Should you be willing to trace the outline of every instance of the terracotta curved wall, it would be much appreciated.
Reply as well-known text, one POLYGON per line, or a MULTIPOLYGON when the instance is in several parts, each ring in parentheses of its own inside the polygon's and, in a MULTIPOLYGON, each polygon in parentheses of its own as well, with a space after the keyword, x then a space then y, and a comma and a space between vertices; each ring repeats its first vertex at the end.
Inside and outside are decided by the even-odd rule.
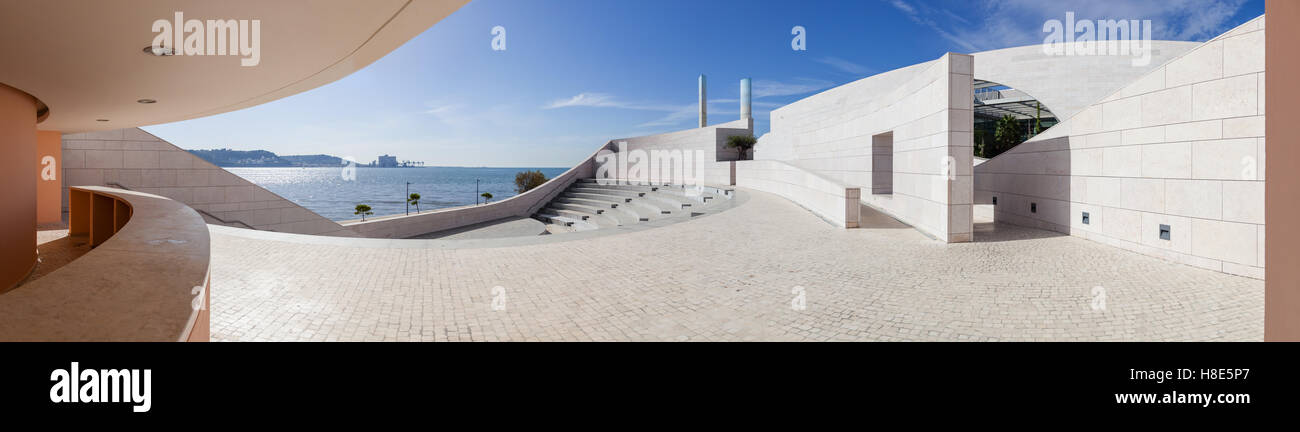
POLYGON ((36 160, 36 103, 30 95, 7 86, 0 84, 0 150, 6 157, 0 159, 0 203, 4 203, 5 211, 0 212, 0 289, 7 289, 25 278, 35 263, 36 251, 36 178, 32 169, 32 162, 36 160))

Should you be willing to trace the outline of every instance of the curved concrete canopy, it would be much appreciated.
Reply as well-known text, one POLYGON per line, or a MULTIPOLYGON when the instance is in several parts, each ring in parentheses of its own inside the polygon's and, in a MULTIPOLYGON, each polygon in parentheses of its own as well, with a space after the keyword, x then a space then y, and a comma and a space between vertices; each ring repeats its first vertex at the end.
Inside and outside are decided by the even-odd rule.
POLYGON ((8 3, 0 23, 0 53, 0 82, 31 94, 50 107, 50 115, 38 128, 70 133, 121 128, 178 121, 242 109, 315 88, 341 78, 377 60, 466 4, 469 0, 311 0, 283 1, 241 0, 206 1, 139 0, 130 2, 41 0, 8 3), (260 64, 242 67, 239 55, 157 57, 143 52, 154 40, 153 22, 160 19, 172 20, 179 10, 186 20, 260 20, 260 64), (157 104, 140 104, 138 99, 155 99, 157 104))
MULTIPOLYGON (((1071 56, 1046 54, 1041 44, 974 53, 974 79, 995 82, 1024 92, 1047 107, 1062 120, 1070 118, 1091 104, 1101 100, 1116 91, 1195 47, 1200 46, 1200 42, 1166 41, 1151 41, 1151 59, 1146 64, 1138 66, 1133 65, 1134 56, 1126 55, 1079 55, 1071 56)), ((1076 46, 1081 46, 1083 42, 1075 42, 1076 46)))

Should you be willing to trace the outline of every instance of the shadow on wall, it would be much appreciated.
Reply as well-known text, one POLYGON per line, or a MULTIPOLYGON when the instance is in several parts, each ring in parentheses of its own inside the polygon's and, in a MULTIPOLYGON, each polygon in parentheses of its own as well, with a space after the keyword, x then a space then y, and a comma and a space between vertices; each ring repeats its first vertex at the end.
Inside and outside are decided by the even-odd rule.
POLYGON ((872 207, 865 204, 860 204, 860 211, 859 228, 864 229, 906 229, 911 230, 913 227, 894 218, 872 207))
POLYGON ((977 216, 973 241, 1001 241, 1051 237, 1068 235, 1072 223, 1091 225, 1093 216, 1089 213, 1086 220, 1072 221, 1071 157, 1069 135, 1022 143, 976 167, 975 174, 975 206, 985 206, 982 217, 977 216), (1039 236, 1003 236, 997 229, 997 224, 1005 223, 1044 230, 1039 236))

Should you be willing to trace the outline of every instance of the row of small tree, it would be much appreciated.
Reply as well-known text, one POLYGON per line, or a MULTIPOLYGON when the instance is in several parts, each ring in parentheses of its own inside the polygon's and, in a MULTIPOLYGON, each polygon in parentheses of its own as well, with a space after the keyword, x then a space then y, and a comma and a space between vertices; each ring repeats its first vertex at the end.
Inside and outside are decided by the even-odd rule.
MULTIPOLYGON (((523 171, 516 174, 515 181, 515 189, 518 194, 524 193, 548 181, 544 174, 539 170, 532 171, 523 171)), ((357 204, 354 209, 354 214, 361 216, 363 222, 367 215, 373 215, 373 210, 368 204, 357 204)), ((421 211, 419 205, 421 197, 420 193, 411 193, 407 198, 407 203, 416 207, 418 213, 421 211)), ((493 197, 493 194, 489 192, 483 192, 479 196, 483 198, 483 204, 487 204, 493 197)))

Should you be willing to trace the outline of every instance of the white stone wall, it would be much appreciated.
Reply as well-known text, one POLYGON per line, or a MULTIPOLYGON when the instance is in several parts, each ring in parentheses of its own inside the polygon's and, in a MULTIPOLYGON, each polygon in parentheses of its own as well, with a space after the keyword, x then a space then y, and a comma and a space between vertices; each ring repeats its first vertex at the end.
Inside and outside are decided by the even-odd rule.
POLYGON ((132 190, 164 196, 183 203, 197 210, 208 222, 236 227, 293 233, 341 236, 356 236, 353 232, 342 226, 210 163, 182 149, 137 128, 63 135, 63 211, 67 211, 69 186, 113 186, 118 184, 132 190))
MULTIPOLYGON (((732 180, 729 163, 716 163, 720 161, 733 161, 739 158, 738 151, 725 147, 726 138, 733 135, 752 135, 752 119, 741 119, 725 123, 709 126, 640 137, 622 138, 611 140, 609 148, 613 151, 618 151, 620 142, 626 143, 626 151, 641 150, 648 152, 653 150, 666 151, 701 151, 705 183, 717 185, 730 185, 732 180)), ((661 182, 680 183, 680 180, 665 179, 660 177, 661 171, 654 170, 650 174, 650 181, 661 182)))
POLYGON ((1264 20, 1262 16, 1216 38, 1159 67, 1041 135, 975 168, 976 203, 989 204, 996 195, 995 218, 1000 221, 1052 230, 1199 267, 1262 279, 1264 262, 1264 20), (1170 226, 1169 240, 1160 239, 1160 225, 1170 226), (1090 223, 1082 224, 1082 213, 1089 212, 1090 223), (1037 212, 1030 212, 1031 203, 1037 205, 1037 212))
MULTIPOLYGON (((1005 85, 1025 93, 1037 100, 1061 119, 1071 118, 1090 105, 1138 79, 1156 68, 1196 47, 1200 43, 1177 41, 1151 41, 1149 64, 1134 66, 1135 57, 1128 55, 1100 55, 1050 56, 1045 54, 1042 44, 972 53, 975 59, 975 78, 1005 85)), ((1081 53, 1086 42, 1075 42, 1075 46, 1081 53)))
POLYGON ((936 60, 865 78, 809 97, 773 111, 771 115, 772 132, 760 138, 757 155, 759 159, 778 160, 814 173, 849 188, 871 191, 879 174, 873 171, 873 152, 873 136, 893 132, 890 194, 863 193, 860 200, 934 237, 949 242, 970 241, 972 233, 972 83, 973 61, 972 56, 950 53, 936 60))
POLYGON ((749 188, 772 193, 783 197, 811 211, 837 227, 846 228, 855 228, 859 226, 861 205, 861 193, 859 188, 847 188, 840 184, 810 172, 779 161, 765 160, 755 160, 736 163, 736 186, 749 188))

